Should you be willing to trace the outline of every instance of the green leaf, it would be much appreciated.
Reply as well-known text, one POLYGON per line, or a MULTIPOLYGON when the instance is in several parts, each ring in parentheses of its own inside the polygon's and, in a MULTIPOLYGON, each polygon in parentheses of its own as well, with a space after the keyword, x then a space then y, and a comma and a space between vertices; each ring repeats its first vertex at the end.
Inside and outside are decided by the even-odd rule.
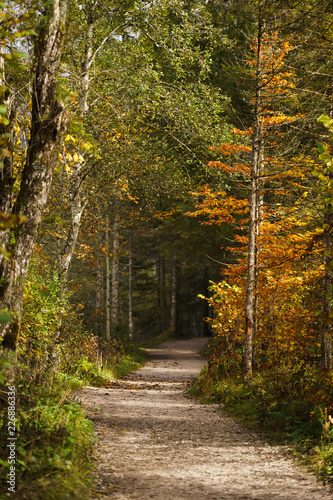
POLYGON ((0 116, 0 123, 1 123, 6 126, 7 125, 9 124, 9 120, 5 117, 4 116, 0 116))
POLYGON ((326 162, 331 158, 325 153, 319 155, 319 159, 322 161, 326 162))
POLYGON ((317 143, 317 149, 320 154, 323 154, 327 152, 327 148, 324 144, 320 143, 317 143))
POLYGON ((317 120, 318 122, 322 122, 324 125, 330 120, 329 116, 322 114, 317 120))
POLYGON ((10 313, 7 311, 0 311, 0 323, 8 323, 10 321, 11 317, 10 313))

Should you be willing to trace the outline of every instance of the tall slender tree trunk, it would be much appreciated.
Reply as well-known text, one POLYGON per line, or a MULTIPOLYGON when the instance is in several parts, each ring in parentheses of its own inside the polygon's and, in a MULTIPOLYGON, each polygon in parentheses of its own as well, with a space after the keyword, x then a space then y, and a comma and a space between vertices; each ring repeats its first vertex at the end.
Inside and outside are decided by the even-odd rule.
POLYGON ((95 310, 95 329, 96 335, 101 336, 101 321, 102 311, 103 289, 103 270, 102 265, 101 250, 103 241, 103 237, 102 226, 100 222, 98 229, 98 248, 96 268, 96 287, 95 310))
MULTIPOLYGON (((209 323, 204 319, 209 317, 209 303, 206 299, 201 301, 202 305, 202 311, 201 332, 201 336, 210 336, 209 323)), ((203 279, 202 294, 206 297, 210 296, 209 295, 209 273, 208 266, 206 265, 204 266, 203 279)))
POLYGON ((257 57, 256 84, 255 107, 252 146, 251 173, 250 198, 249 203, 248 257, 247 268, 247 279, 246 294, 245 317, 244 347, 243 366, 243 374, 246 379, 252 376, 253 354, 253 336, 255 321, 255 312, 254 308, 255 302, 256 275, 257 227, 258 223, 257 219, 258 213, 258 181, 260 170, 260 166, 262 155, 262 142, 263 138, 261 108, 261 91, 262 69, 261 63, 262 59, 262 46, 263 24, 261 19, 260 10, 261 1, 259 4, 258 42, 257 57))
POLYGON ((111 339, 110 338, 111 323, 110 320, 110 260, 109 237, 109 219, 107 214, 106 219, 105 244, 106 246, 106 295, 105 299, 106 305, 106 331, 105 335, 107 340, 111 339))
POLYGON ((179 272, 178 265, 177 257, 173 257, 172 261, 171 278, 171 313, 170 328, 175 332, 177 331, 178 299, 178 270, 179 272))
POLYGON ((166 320, 167 306, 166 289, 165 266, 165 259, 164 257, 160 252, 158 260, 158 301, 159 323, 159 330, 162 334, 166 329, 166 320))
POLYGON ((134 331, 133 318, 133 265, 132 242, 132 234, 131 232, 129 238, 128 261, 128 320, 129 328, 128 326, 129 334, 129 338, 132 339, 134 331))
POLYGON ((81 194, 81 182, 82 182, 80 174, 83 165, 80 165, 74 169, 71 191, 71 221, 69 230, 66 241, 61 253, 60 262, 60 269, 59 274, 64 280, 66 282, 70 265, 72 260, 78 237, 81 223, 81 218, 86 204, 82 203, 81 194))
MULTIPOLYGON (((325 255, 324 260, 325 268, 323 298, 323 319, 321 327, 321 369, 325 371, 332 371, 332 326, 330 317, 332 309, 331 302, 332 304, 333 290, 333 244, 332 240, 333 222, 333 208, 332 204, 326 204, 324 222, 326 228, 328 228, 325 232, 325 255)), ((328 174, 333 177, 331 173, 328 174)))
POLYGON ((93 56, 92 52, 92 48, 94 29, 94 22, 93 13, 91 9, 87 16, 87 27, 85 39, 85 53, 82 65, 81 81, 80 98, 79 105, 80 103, 80 109, 83 115, 88 111, 88 98, 90 83, 90 71, 92 63, 93 56))
MULTIPOLYGON (((65 244, 62 250, 61 254, 59 274, 63 279, 66 284, 69 269, 77 242, 83 213, 86 205, 82 200, 82 186, 85 176, 84 163, 80 162, 75 167, 72 175, 70 195, 71 195, 71 211, 70 226, 65 244)), ((90 11, 87 16, 87 26, 85 40, 85 54, 82 63, 82 67, 79 106, 80 113, 84 118, 89 108, 88 103, 88 99, 90 80, 90 72, 92 61, 92 49, 94 26, 94 21, 92 12, 90 11)))
POLYGON ((260 233, 260 226, 261 216, 263 204, 263 196, 260 192, 260 174, 262 170, 263 160, 263 140, 260 155, 261 157, 258 172, 257 198, 256 205, 256 226, 255 231, 256 235, 255 258, 255 277, 254 298, 254 302, 253 309, 254 313, 253 324, 253 332, 252 363, 253 366, 256 362, 257 350, 257 346, 256 339, 258 331, 258 313, 259 297, 258 290, 259 268, 259 251, 258 240, 260 233))
MULTIPOLYGON (((13 126, 14 122, 14 112, 13 100, 7 91, 6 86, 4 56, 5 48, 1 43, 0 48, 0 86, 3 90, 0 91, 0 104, 6 106, 7 110, 7 118, 9 121, 8 125, 0 124, 0 132, 1 140, 0 153, 2 164, 0 171, 0 212, 7 214, 11 213, 13 196, 13 182, 14 184, 12 165, 12 138, 14 134, 13 126), (3 155, 5 149, 7 154, 3 155)), ((0 244, 5 242, 7 235, 0 232, 0 244)), ((2 259, 4 255, 0 255, 0 259, 2 259)))
MULTIPOLYGON (((10 322, 1 326, 1 335, 3 339, 3 346, 14 350, 16 346, 20 324, 24 282, 48 195, 61 144, 68 127, 68 116, 64 111, 64 104, 56 98, 58 72, 60 65, 67 9, 67 0, 54 0, 53 4, 47 4, 45 17, 42 19, 35 43, 35 71, 32 96, 31 127, 30 139, 19 192, 13 210, 14 214, 27 216, 27 221, 14 229, 14 237, 6 247, 12 257, 7 261, 2 261, 0 272, 0 309, 5 308, 14 313, 10 322)), ((0 180, 0 191, 3 189, 0 180)))
POLYGON ((119 297, 119 257, 120 239, 119 230, 120 222, 119 217, 120 199, 116 196, 114 204, 113 236, 112 255, 112 271, 111 294, 111 325, 112 329, 116 329, 118 325, 119 297))

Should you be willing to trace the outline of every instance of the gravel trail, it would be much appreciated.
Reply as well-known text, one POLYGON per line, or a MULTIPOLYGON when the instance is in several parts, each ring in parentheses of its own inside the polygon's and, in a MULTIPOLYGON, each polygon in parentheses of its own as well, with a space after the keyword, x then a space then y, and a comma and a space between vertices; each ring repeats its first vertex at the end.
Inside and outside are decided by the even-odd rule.
POLYGON ((95 452, 97 468, 94 490, 91 500, 140 500, 157 499, 161 500, 204 499, 212 500, 233 499, 241 500, 256 499, 333 500, 332 490, 298 467, 286 456, 282 447, 268 445, 256 435, 217 410, 217 405, 203 405, 186 397, 186 390, 205 363, 198 353, 208 339, 195 339, 167 342, 156 348, 148 350, 149 357, 145 367, 106 388, 85 388, 80 394, 88 416, 94 423, 97 440, 95 452))

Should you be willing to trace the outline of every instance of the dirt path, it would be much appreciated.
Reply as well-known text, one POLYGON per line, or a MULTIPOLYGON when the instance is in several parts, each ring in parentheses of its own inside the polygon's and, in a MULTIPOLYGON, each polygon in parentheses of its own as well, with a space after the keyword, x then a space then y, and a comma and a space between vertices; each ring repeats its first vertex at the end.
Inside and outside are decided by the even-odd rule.
POLYGON ((218 412, 216 405, 202 405, 186 397, 186 389, 204 363, 198 354, 206 339, 191 339, 182 341, 168 342, 155 349, 149 349, 149 360, 144 368, 107 388, 85 388, 82 397, 89 417, 93 420, 98 440, 96 448, 97 470, 94 493, 91 499, 132 500, 158 499, 162 500, 203 499, 215 500, 230 499, 244 500, 249 499, 272 499, 333 500, 332 491, 294 465, 292 461, 284 456, 282 448, 270 446, 229 417, 218 412))

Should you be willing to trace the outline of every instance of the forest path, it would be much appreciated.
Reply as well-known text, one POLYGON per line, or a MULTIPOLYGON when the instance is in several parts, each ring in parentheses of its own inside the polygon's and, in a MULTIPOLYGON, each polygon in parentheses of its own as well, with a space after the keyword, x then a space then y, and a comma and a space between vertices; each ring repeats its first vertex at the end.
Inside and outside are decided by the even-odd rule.
POLYGON ((280 499, 324 500, 333 498, 332 490, 322 484, 311 475, 303 471, 284 455, 282 447, 268 445, 252 432, 237 423, 231 418, 217 411, 217 405, 204 405, 186 397, 186 390, 205 362, 198 353, 207 339, 198 338, 164 343, 157 348, 148 350, 149 357, 145 367, 106 388, 85 388, 81 394, 88 416, 94 423, 97 440, 95 452, 97 471, 92 500, 98 499, 125 500, 140 500, 157 499, 161 500, 204 499, 214 500, 231 499, 245 500, 280 499))

